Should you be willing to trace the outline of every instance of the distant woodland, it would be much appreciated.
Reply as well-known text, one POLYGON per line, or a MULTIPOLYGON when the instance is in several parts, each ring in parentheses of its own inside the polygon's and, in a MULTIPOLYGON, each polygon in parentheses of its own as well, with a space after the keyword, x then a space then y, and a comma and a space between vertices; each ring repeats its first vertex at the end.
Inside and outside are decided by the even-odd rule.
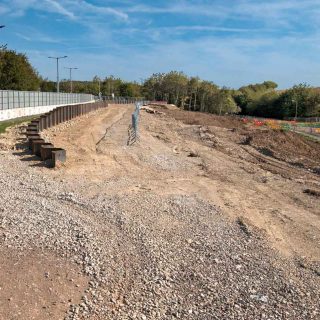
MULTIPOLYGON (((140 97, 150 100, 161 100, 176 105, 185 110, 205 112, 219 114, 237 114, 280 119, 291 117, 320 117, 320 89, 311 87, 306 84, 298 84, 286 90, 277 90, 278 85, 272 81, 266 81, 262 83, 252 84, 236 89, 217 86, 214 82, 202 80, 197 77, 189 77, 182 72, 172 71, 168 73, 156 73, 140 83, 136 82, 129 82, 113 76, 108 76, 102 79, 96 76, 90 81, 73 81, 73 92, 80 93, 90 93, 98 96, 100 91, 103 96, 107 96, 140 97)), ((0 90, 17 90, 56 91, 56 83, 42 78, 29 62, 27 56, 5 48, 0 48, 0 90)), ((70 92, 70 82, 67 78, 60 82, 60 92, 70 92)))

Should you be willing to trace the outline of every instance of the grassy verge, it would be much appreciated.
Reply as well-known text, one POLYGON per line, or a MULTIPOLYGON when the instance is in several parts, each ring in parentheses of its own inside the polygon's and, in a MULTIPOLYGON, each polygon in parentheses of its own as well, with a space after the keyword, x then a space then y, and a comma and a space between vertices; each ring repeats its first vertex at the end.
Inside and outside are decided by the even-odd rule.
POLYGON ((22 117, 8 120, 4 121, 0 121, 0 134, 5 132, 6 128, 23 123, 24 122, 28 122, 36 118, 38 116, 30 116, 28 117, 22 117))
POLYGON ((294 132, 299 134, 303 136, 307 139, 312 140, 312 141, 320 143, 320 137, 318 136, 317 136, 310 134, 302 132, 296 131, 294 131, 294 132))

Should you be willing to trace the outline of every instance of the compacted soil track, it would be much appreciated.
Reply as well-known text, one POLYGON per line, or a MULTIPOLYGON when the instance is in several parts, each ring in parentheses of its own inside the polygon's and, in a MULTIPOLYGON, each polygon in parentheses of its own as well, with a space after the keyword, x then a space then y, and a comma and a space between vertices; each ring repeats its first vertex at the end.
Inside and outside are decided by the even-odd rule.
POLYGON ((282 152, 276 141, 288 143, 287 133, 258 130, 248 127, 237 120, 207 115, 196 116, 177 110, 160 109, 154 114, 141 111, 139 134, 141 139, 132 146, 127 146, 128 130, 134 105, 112 105, 106 109, 97 111, 46 131, 44 135, 56 145, 67 150, 68 163, 55 170, 49 170, 23 150, 2 151, 0 155, 0 183, 2 194, 0 205, 0 299, 0 319, 137 319, 317 319, 320 315, 320 234, 319 163, 317 159, 320 147, 305 140, 292 140, 312 149, 307 157, 298 151, 293 159, 288 147, 282 152))

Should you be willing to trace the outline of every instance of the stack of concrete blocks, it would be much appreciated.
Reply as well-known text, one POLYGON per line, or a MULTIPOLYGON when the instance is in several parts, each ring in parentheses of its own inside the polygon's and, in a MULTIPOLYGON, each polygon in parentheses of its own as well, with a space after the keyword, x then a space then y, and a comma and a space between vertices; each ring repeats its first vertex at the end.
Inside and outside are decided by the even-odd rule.
POLYGON ((103 108, 105 108, 109 105, 103 101, 85 104, 73 105, 59 107, 49 112, 30 122, 26 130, 26 134, 30 149, 34 155, 41 157, 41 160, 46 162, 49 167, 56 167, 58 163, 64 163, 66 160, 66 150, 56 147, 49 142, 46 142, 41 136, 41 131, 88 113, 103 108))

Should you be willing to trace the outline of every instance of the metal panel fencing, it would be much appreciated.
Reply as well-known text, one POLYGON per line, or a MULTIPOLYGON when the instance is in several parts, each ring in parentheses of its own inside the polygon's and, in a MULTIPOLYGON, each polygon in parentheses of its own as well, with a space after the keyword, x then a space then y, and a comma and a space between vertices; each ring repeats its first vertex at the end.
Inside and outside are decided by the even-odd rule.
POLYGON ((140 109, 142 105, 143 104, 138 102, 137 101, 136 106, 134 113, 132 113, 132 122, 128 130, 128 140, 127 145, 131 145, 135 143, 139 138, 138 125, 139 123, 140 109))
POLYGON ((0 90, 0 110, 4 110, 20 108, 36 107, 41 106, 59 105, 81 103, 89 102, 94 100, 94 96, 89 94, 65 93, 44 92, 30 91, 22 91, 4 90, 0 90))

